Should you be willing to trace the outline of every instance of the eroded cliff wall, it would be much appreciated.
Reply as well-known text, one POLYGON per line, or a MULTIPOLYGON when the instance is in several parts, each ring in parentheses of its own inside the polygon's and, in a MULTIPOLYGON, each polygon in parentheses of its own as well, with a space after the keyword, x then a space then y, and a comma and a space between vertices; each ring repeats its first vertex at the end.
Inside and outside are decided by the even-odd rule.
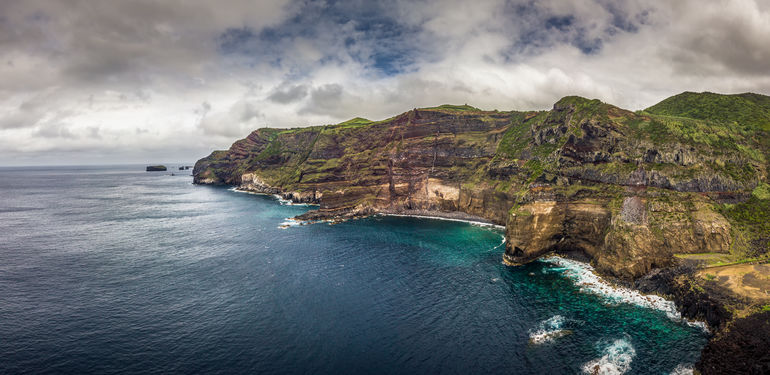
POLYGON ((258 129, 226 151, 216 151, 194 165, 195 183, 237 185, 246 190, 282 195, 295 201, 320 203, 320 209, 304 215, 305 220, 369 215, 377 212, 468 215, 506 226, 506 263, 528 262, 551 251, 581 251, 591 258, 599 270, 623 278, 634 279, 657 267, 671 264, 678 253, 764 251, 750 242, 734 239, 747 233, 724 215, 723 203, 744 203, 767 179, 768 131, 764 128, 627 111, 599 101, 568 96, 556 103, 550 111, 511 112, 483 111, 467 106, 446 106, 413 110, 381 122, 357 118, 341 124, 294 129, 258 129))

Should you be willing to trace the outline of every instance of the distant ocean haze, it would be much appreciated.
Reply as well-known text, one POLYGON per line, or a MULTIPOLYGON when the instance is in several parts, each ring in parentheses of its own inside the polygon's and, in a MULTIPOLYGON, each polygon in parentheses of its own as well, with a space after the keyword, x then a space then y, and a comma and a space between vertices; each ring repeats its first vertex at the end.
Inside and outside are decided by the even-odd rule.
POLYGON ((314 374, 365 373, 515 373, 519 374, 574 373, 597 370, 633 374, 664 374, 687 369, 696 361, 706 340, 706 332, 659 309, 642 307, 581 288, 575 281, 581 266, 551 261, 510 268, 501 264, 502 230, 459 222, 380 216, 333 225, 321 224, 281 227, 286 220, 311 208, 284 204, 272 197, 237 193, 225 187, 193 186, 190 175, 169 164, 167 172, 144 172, 145 165, 104 167, 1 168, 0 177, 0 373, 207 373, 314 374))

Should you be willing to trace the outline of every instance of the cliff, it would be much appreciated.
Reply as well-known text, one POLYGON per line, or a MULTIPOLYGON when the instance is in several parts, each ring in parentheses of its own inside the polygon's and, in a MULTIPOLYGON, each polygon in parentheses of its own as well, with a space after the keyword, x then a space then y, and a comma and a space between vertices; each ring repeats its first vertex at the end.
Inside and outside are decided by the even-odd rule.
MULTIPOLYGON (((745 125, 724 115, 711 122, 691 110, 677 118, 677 103, 690 110, 700 95, 708 102, 714 94, 683 94, 667 99, 646 111, 634 113, 596 100, 573 97, 562 98, 550 111, 510 112, 484 111, 468 106, 444 106, 415 110, 378 122, 357 118, 340 124, 293 129, 258 129, 226 151, 217 151, 195 163, 195 183, 236 185, 247 190, 282 194, 295 201, 320 203, 320 211, 305 214, 304 219, 337 218, 384 212, 395 213, 424 212, 443 214, 458 212, 506 226, 508 240, 504 260, 512 264, 527 262, 551 251, 580 250, 590 257, 600 271, 625 279, 634 279, 657 267, 673 264, 676 254, 707 253, 765 254, 769 235, 749 228, 730 216, 730 210, 752 198, 752 191, 766 187, 770 115, 757 109, 745 125)), ((744 95, 718 97, 737 98, 761 110, 765 107, 743 98, 768 98, 744 95)), ((719 111, 709 107, 706 116, 719 111)))
MULTIPOLYGON (((292 129, 258 129, 226 151, 216 151, 196 163, 193 171, 195 184, 232 184, 246 190, 283 195, 286 199, 320 204, 320 208, 299 217, 305 220, 336 219, 379 213, 427 213, 440 216, 461 215, 506 226, 506 249, 502 259, 509 264, 525 263, 551 252, 580 251, 587 256, 601 273, 629 281, 638 279, 653 270, 686 262, 723 263, 767 260, 770 247, 770 187, 766 184, 770 153, 770 97, 756 94, 731 95, 682 93, 643 111, 631 112, 603 102, 577 97, 563 97, 548 111, 485 111, 465 105, 415 109, 380 122, 357 118, 340 124, 292 129)), ((702 282, 690 273, 677 278, 676 285, 693 285, 702 282)), ((753 309, 757 301, 749 300, 730 306, 753 309)), ((703 318, 709 311, 695 309, 691 315, 703 318)), ((714 319, 716 325, 724 326, 726 319, 714 319)))

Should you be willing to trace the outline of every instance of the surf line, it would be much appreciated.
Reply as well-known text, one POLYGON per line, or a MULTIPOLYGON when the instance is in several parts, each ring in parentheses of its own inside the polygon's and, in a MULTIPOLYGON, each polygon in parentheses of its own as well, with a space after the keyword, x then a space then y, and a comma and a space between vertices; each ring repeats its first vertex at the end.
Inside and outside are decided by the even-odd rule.
MULTIPOLYGON (((627 288, 613 285, 599 277, 592 266, 585 263, 552 255, 539 259, 543 262, 556 265, 551 271, 561 272, 578 286, 581 292, 602 296, 610 304, 627 303, 641 307, 662 311, 672 320, 683 322, 691 326, 700 328, 708 333, 709 329, 705 322, 693 321, 682 317, 676 308, 675 303, 657 295, 644 295, 637 291, 627 288)), ((542 271, 548 272, 549 268, 542 271)))

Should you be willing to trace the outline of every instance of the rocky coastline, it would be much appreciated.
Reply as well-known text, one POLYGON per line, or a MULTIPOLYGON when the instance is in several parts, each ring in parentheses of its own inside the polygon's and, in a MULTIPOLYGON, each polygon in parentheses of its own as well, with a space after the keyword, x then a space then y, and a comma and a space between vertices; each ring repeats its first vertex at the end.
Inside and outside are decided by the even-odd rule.
MULTIPOLYGON (((654 107, 634 113, 594 100, 566 96, 549 111, 509 112, 479 110, 472 107, 443 106, 413 110, 387 120, 374 122, 357 118, 355 122, 288 130, 258 129, 226 151, 217 151, 196 163, 193 172, 195 184, 230 184, 242 190, 279 196, 291 202, 320 205, 295 219, 306 222, 338 221, 380 214, 441 217, 505 226, 505 249, 501 260, 512 265, 525 263, 552 253, 572 255, 588 260, 597 272, 621 285, 672 299, 684 317, 707 322, 714 335, 695 369, 707 375, 745 369, 749 373, 768 367, 767 357, 759 356, 743 362, 716 360, 744 338, 755 344, 763 339, 752 331, 767 329, 758 318, 770 304, 759 291, 768 290, 765 268, 748 269, 752 278, 736 272, 710 273, 711 267, 768 262, 770 231, 765 225, 770 192, 767 176, 770 153, 770 114, 760 125, 729 123, 659 114, 654 107)), ((725 100, 747 100, 738 94, 725 100)), ((670 106, 673 97, 663 102, 670 106)))

